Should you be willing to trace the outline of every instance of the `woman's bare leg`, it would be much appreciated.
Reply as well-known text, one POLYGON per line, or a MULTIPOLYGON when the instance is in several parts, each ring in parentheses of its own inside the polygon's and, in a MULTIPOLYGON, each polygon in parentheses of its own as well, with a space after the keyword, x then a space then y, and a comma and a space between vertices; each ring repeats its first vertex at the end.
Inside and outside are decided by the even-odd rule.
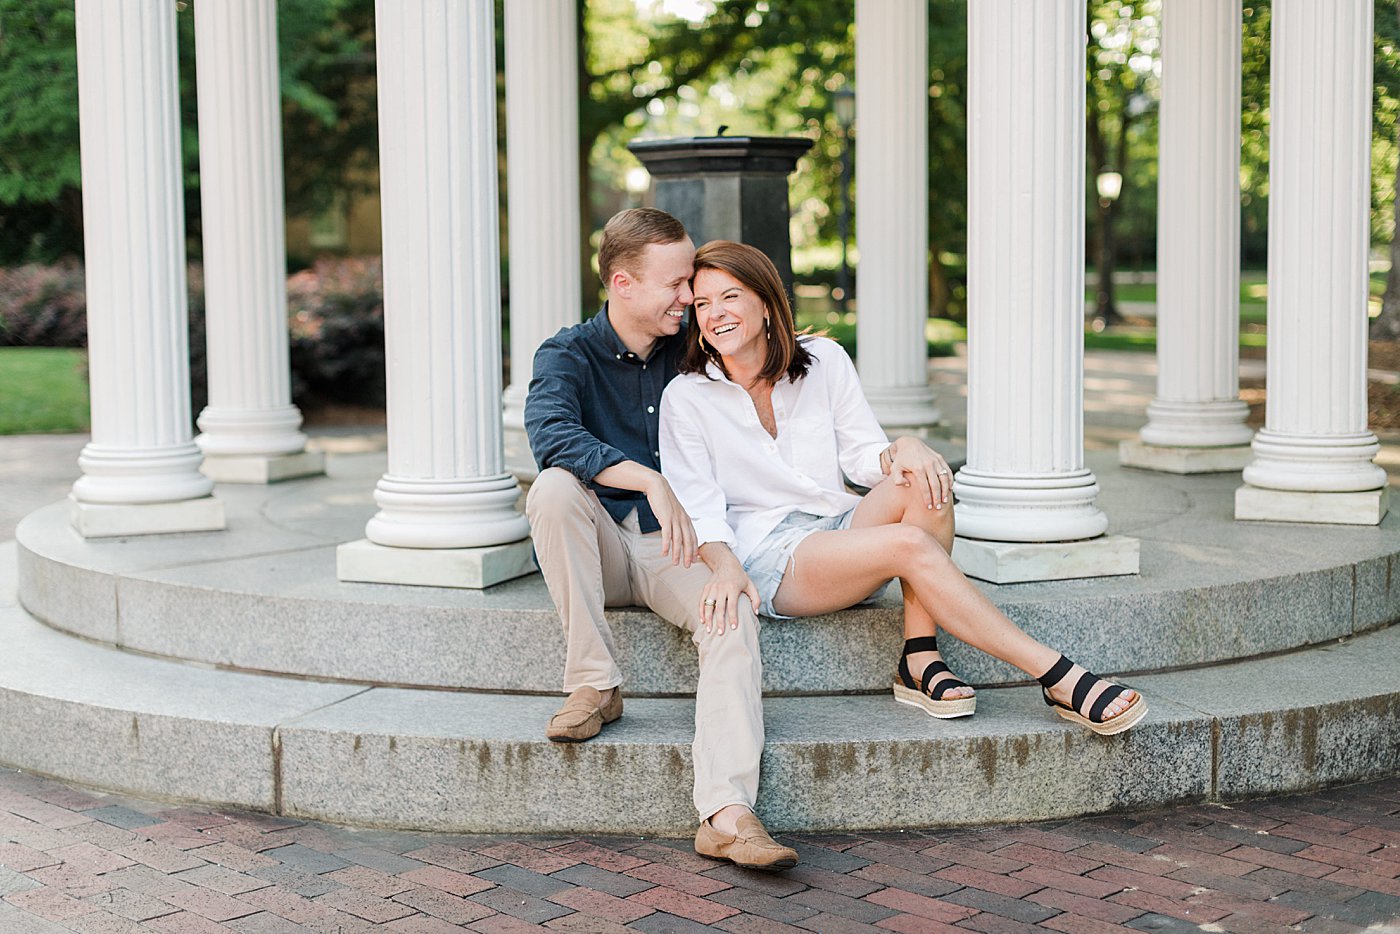
MULTIPOLYGON (((920 493, 912 486, 898 486, 891 477, 878 485, 857 505, 850 528, 867 528, 898 524, 910 525, 924 530, 947 552, 951 552, 954 534, 953 506, 950 502, 933 509, 928 508, 920 493)), ((937 624, 917 598, 908 582, 900 578, 904 604, 904 635, 906 639, 937 635, 937 624)), ((915 652, 908 656, 908 667, 915 677, 920 677, 930 663, 941 660, 940 652, 915 652)), ((942 695, 946 700, 975 696, 972 687, 963 686, 949 689, 942 695)))
MULTIPOLYGON (((795 616, 817 615, 844 608, 866 597, 877 585, 895 575, 908 582, 916 598, 930 618, 956 638, 1009 663, 1035 678, 1047 672, 1060 654, 1032 638, 1013 623, 964 576, 941 546, 920 528, 899 524, 812 533, 803 540, 794 554, 793 567, 785 575, 773 602, 779 613, 795 616)), ((1083 670, 1078 665, 1049 692, 1053 699, 1071 705, 1074 686, 1083 670)), ((1113 701, 1103 713, 1108 720, 1125 710, 1137 696, 1129 689, 1113 701)), ((1109 682, 1102 682, 1089 696, 1083 706, 1088 709, 1109 682)))

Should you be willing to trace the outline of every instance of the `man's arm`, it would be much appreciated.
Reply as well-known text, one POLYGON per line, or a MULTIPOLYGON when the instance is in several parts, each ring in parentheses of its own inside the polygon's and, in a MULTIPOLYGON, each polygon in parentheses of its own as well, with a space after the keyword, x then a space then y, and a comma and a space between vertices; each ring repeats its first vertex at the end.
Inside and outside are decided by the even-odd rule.
POLYGON ((695 562, 697 548, 694 528, 686 511, 661 473, 634 461, 626 460, 605 468, 592 480, 600 485, 644 493, 659 523, 662 536, 662 554, 672 556, 673 564, 682 563, 688 568, 695 562))
POLYGON ((606 443, 591 433, 583 424, 582 409, 586 377, 574 352, 557 339, 550 339, 540 346, 534 358, 533 371, 525 406, 525 425, 532 454, 540 468, 558 467, 568 470, 585 483, 592 481, 606 469, 627 459, 624 452, 606 443))

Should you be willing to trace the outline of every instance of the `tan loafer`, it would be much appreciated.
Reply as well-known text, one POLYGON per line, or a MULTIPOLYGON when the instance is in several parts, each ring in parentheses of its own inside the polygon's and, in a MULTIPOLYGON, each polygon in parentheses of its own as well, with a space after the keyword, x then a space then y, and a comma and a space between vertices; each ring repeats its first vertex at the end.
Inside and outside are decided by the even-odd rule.
POLYGON ((546 738, 556 742, 580 742, 590 739, 599 733, 603 725, 617 720, 623 714, 623 703, 619 687, 610 689, 606 703, 602 693, 590 686, 584 686, 571 693, 563 706, 550 720, 546 729, 546 738))
POLYGON ((725 834, 715 829, 707 818, 700 826, 695 839, 695 851, 703 856, 719 860, 727 860, 744 868, 773 871, 791 868, 798 863, 798 854, 794 849, 782 845, 773 840, 757 817, 751 814, 738 818, 736 835, 725 834))

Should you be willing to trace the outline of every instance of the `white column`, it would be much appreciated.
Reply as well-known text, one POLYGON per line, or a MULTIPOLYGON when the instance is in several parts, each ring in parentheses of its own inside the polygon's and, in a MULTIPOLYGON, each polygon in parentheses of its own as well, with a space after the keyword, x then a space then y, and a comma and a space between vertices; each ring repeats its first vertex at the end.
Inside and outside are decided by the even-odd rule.
POLYGON ((857 333, 859 370, 864 390, 880 422, 893 434, 934 425, 941 419, 929 382, 925 331, 928 314, 927 5, 923 0, 855 0, 857 136, 856 151, 856 239, 860 256, 857 280, 857 333))
POLYGON ((509 255, 510 271, 510 382, 504 396, 506 466, 524 481, 532 481, 538 470, 524 434, 524 405, 535 351, 543 341, 580 320, 581 313, 577 77, 576 0, 507 0, 504 7, 509 255))
POLYGON ((969 290, 968 462, 956 478, 958 540, 954 556, 969 575, 999 582, 1136 573, 1137 542, 1114 537, 1076 545, 1038 545, 1094 539, 1105 532, 1108 518, 1094 505, 1099 486, 1084 461, 1082 412, 1084 231, 1085 0, 979 0, 969 5, 969 290))
POLYGON ((1239 399, 1238 371, 1241 6, 1216 0, 1166 0, 1162 18, 1162 99, 1160 108, 1157 343, 1158 377, 1157 396, 1147 409, 1148 421, 1137 440, 1122 443, 1119 460, 1127 465, 1178 473, 1239 470, 1247 463, 1252 430, 1245 425, 1249 407, 1239 399))
POLYGON ((1370 0, 1343 0, 1321 5, 1305 0, 1275 0, 1272 25, 1267 401, 1265 426, 1253 441, 1254 458, 1242 473, 1245 484, 1236 494, 1236 519, 1377 524, 1387 511, 1386 474, 1372 460, 1379 450, 1376 436, 1367 428, 1367 326, 1373 10, 1370 0))
POLYGON ((306 452, 300 412, 290 401, 287 325, 281 127, 275 0, 241 0, 230 3, 200 4, 196 10, 197 87, 200 118, 200 177, 203 226, 209 404, 197 420, 202 433, 196 440, 205 454, 204 473, 219 482, 266 482, 322 473, 324 455, 306 452))
POLYGON ((376 20, 383 220, 388 418, 388 469, 374 492, 380 510, 366 525, 367 540, 340 546, 337 568, 341 579, 450 586, 486 586, 532 570, 527 521, 513 506, 520 489, 504 467, 501 430, 499 251, 493 10, 491 0, 377 0, 376 20))
POLYGON ((73 485, 71 517, 75 527, 84 537, 224 528, 223 504, 211 497, 212 482, 199 472, 201 454, 192 437, 188 371, 187 308, 177 69, 175 7, 166 0, 77 0, 76 11, 92 434, 78 461, 84 475, 73 485))

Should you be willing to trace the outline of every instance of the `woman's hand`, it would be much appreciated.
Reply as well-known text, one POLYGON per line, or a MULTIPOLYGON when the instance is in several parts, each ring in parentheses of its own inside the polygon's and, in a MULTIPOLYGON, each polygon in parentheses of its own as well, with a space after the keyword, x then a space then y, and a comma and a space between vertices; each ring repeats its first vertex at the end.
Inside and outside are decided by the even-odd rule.
POLYGON ((889 475, 896 485, 905 486, 913 485, 922 496, 928 509, 940 509, 951 500, 953 478, 951 469, 945 459, 921 440, 912 436, 903 436, 891 445, 892 456, 889 475))
POLYGON ((728 629, 738 629, 740 596, 747 594, 755 614, 760 606, 757 589, 727 545, 715 542, 708 542, 701 546, 700 556, 711 569, 712 574, 703 591, 700 612, 701 621, 708 633, 717 631, 720 636, 728 629))

